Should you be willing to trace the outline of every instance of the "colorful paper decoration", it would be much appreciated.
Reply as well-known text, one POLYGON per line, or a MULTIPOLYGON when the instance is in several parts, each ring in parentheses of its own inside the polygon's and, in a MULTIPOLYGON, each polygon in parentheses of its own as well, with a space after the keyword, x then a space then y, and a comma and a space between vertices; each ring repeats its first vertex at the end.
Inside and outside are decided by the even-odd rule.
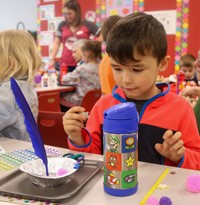
POLYGON ((62 0, 62 14, 63 12, 64 7, 63 7, 66 1, 67 0, 62 0))
POLYGON ((104 21, 106 18, 106 0, 101 0, 101 21, 104 21))
MULTIPOLYGON (((40 31, 40 26, 41 28, 40 22, 41 24, 40 19, 40 0, 37 0, 37 34, 39 37, 40 31)), ((41 47, 38 42, 39 42, 37 37, 37 41, 38 49, 40 52, 41 54, 41 47)))
POLYGON ((106 3, 106 16, 108 17, 114 15, 116 15, 125 16, 132 13, 133 11, 133 0, 128 0, 124 1, 120 0, 106 0, 105 5, 106 3))
POLYGON ((144 10, 144 0, 133 0, 133 12, 143 12, 144 10))
MULTIPOLYGON (((124 4, 124 1, 120 0, 96 0, 96 24, 97 26, 101 26, 103 21, 106 17, 106 6, 115 8, 115 7, 119 8, 121 5, 121 8, 124 4)), ((129 3, 132 7, 133 5, 133 12, 137 12, 139 11, 143 12, 144 10, 144 0, 126 0, 126 4, 128 5, 129 3)), ((110 11, 110 15, 125 15, 130 13, 130 8, 128 11, 128 8, 125 8, 121 10, 122 14, 121 13, 119 14, 117 10, 118 9, 112 9, 114 10, 110 11)))
POLYGON ((179 63, 181 56, 187 53, 188 41, 187 43, 188 37, 189 19, 189 0, 176 0, 176 6, 177 18, 176 25, 175 44, 175 73, 178 73, 180 68, 179 63))
POLYGON ((96 0, 96 25, 99 26, 101 25, 101 6, 100 8, 101 4, 101 0, 96 0))

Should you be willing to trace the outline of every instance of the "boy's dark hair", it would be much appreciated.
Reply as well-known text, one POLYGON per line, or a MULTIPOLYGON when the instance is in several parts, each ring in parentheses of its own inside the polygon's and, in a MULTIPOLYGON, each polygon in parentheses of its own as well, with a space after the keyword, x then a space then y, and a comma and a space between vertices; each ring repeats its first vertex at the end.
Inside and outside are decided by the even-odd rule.
POLYGON ((115 23, 121 19, 122 17, 118 15, 112 15, 114 16, 109 16, 103 23, 101 30, 102 36, 104 41, 106 41, 106 38, 108 33, 115 23))
POLYGON ((195 67, 194 64, 194 63, 196 60, 195 56, 194 56, 191 54, 186 54, 182 56, 180 60, 180 67, 191 67, 189 68, 195 67))
POLYGON ((163 60, 167 53, 167 41, 165 29, 161 23, 151 15, 146 14, 141 12, 136 13, 130 14, 120 20, 116 23, 108 34, 106 41, 106 50, 109 56, 113 58, 117 62, 123 65, 133 61, 137 62, 137 59, 134 58, 134 54, 135 52, 140 55, 144 56, 149 53, 154 57, 157 58, 158 64, 163 60))
POLYGON ((86 42, 82 45, 81 49, 83 52, 86 51, 91 51, 95 58, 97 58, 101 59, 101 53, 102 53, 101 49, 101 45, 100 41, 94 40, 86 40, 86 42))
POLYGON ((74 10, 76 13, 76 22, 75 26, 76 26, 80 25, 81 21, 81 10, 79 2, 76 0, 67 0, 64 5, 64 8, 69 8, 67 9, 74 10))

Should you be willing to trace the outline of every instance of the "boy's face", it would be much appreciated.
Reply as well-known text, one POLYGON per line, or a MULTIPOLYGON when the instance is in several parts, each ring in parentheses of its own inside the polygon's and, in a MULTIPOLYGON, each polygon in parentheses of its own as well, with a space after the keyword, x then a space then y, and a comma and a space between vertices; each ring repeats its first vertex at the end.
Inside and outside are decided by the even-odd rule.
POLYGON ((167 61, 163 60, 164 63, 158 64, 156 59, 150 55, 142 56, 134 55, 134 57, 140 62, 136 62, 128 63, 126 66, 118 64, 112 57, 110 61, 113 69, 113 73, 116 83, 119 87, 121 87, 125 94, 127 98, 138 100, 142 100, 149 99, 160 92, 156 86, 155 83, 160 70, 161 71, 162 71, 166 69, 169 59, 167 61))
POLYGON ((182 68, 181 66, 181 71, 184 73, 186 81, 187 80, 189 80, 194 78, 195 74, 195 67, 189 67, 183 66, 182 68))

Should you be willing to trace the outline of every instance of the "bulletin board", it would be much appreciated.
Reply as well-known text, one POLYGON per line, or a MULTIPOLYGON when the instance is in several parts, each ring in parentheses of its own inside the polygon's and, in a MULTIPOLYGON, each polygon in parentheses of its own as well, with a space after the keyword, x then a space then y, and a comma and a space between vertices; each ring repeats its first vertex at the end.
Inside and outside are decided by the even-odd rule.
MULTIPOLYGON (((37 42, 42 56, 43 62, 48 63, 51 50, 52 50, 54 39, 55 32, 57 28, 59 23, 64 20, 62 13, 62 11, 64 0, 37 0, 37 28, 38 38, 37 42)), ((57 55, 57 58, 60 58, 62 49, 61 47, 57 55)))
MULTIPOLYGON (((190 4, 189 6, 191 0, 169 0, 167 1, 159 0, 94 0, 78 0, 81 6, 82 14, 82 18, 88 17, 93 18, 90 20, 95 22, 100 27, 102 23, 109 15, 119 15, 124 16, 129 14, 133 12, 146 12, 152 14, 156 18, 163 24, 165 28, 167 33, 168 47, 168 53, 171 57, 171 61, 167 70, 163 72, 163 75, 166 76, 179 71, 179 63, 180 57, 184 54, 188 52, 188 36, 189 26, 190 4)), ((63 20, 62 14, 62 10, 65 0, 38 0, 38 44, 40 48, 43 58, 48 58, 52 48, 54 37, 55 30, 59 22, 63 20)), ((62 52, 58 52, 57 58, 59 58, 62 52)))

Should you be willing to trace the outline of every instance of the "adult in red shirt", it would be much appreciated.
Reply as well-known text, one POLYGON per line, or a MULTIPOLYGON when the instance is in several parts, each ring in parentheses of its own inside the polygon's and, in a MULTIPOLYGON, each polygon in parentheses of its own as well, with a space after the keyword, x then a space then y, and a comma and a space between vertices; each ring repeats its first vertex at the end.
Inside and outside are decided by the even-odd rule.
POLYGON ((64 13, 65 20, 61 22, 58 26, 58 28, 55 34, 55 39, 53 48, 51 56, 51 64, 54 65, 55 58, 61 45, 62 44, 63 44, 63 48, 62 55, 60 60, 60 64, 61 66, 64 62, 66 64, 68 68, 68 72, 70 72, 74 70, 77 64, 75 60, 72 55, 72 44, 78 39, 89 39, 90 35, 93 34, 94 36, 98 36, 100 29, 93 23, 86 20, 82 20, 81 17, 81 10, 80 5, 77 0, 68 0, 64 5, 63 13, 64 13))

